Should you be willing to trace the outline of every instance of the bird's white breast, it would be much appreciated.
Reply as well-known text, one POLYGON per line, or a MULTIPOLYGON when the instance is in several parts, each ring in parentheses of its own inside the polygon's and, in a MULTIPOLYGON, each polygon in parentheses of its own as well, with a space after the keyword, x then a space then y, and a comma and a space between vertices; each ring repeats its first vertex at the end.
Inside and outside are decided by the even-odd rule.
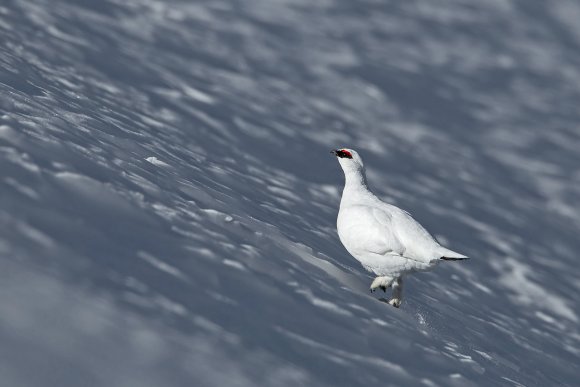
POLYGON ((371 207, 360 205, 356 205, 343 208, 339 212, 337 223, 337 228, 340 240, 349 252, 358 259, 361 256, 369 253, 382 255, 391 253, 400 254, 402 247, 395 237, 392 231, 388 226, 378 223, 371 207))

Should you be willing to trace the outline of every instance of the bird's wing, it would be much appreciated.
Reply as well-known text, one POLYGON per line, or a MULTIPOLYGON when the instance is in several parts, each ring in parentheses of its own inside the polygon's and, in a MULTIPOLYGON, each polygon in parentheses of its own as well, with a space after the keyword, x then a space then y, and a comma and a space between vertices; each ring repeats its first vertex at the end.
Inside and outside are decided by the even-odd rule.
POLYGON ((427 250, 430 250, 437 243, 429 233, 417 222, 413 219, 409 213, 394 206, 388 205, 383 208, 379 207, 372 208, 373 217, 381 226, 381 234, 393 245, 397 246, 392 252, 388 252, 388 254, 398 255, 410 259, 428 263, 431 259, 428 255, 427 250))
POLYGON ((340 210, 339 217, 339 234, 343 242, 352 253, 359 254, 365 254, 369 253, 381 255, 400 255, 403 251, 403 246, 396 237, 391 227, 392 219, 389 213, 381 210, 379 208, 363 205, 355 205, 340 210))
POLYGON ((369 226, 367 230, 371 229, 371 233, 366 232, 373 239, 371 244, 369 239, 366 245, 374 247, 368 251, 382 255, 403 255, 404 251, 404 247, 396 235, 393 228, 393 219, 392 214, 377 207, 365 207, 366 214, 365 219, 368 215, 369 226))
POLYGON ((439 259, 438 252, 441 247, 431 234, 407 212, 396 207, 392 206, 389 211, 392 217, 392 223, 393 231, 404 248, 404 256, 411 259, 427 263, 435 259, 439 259))

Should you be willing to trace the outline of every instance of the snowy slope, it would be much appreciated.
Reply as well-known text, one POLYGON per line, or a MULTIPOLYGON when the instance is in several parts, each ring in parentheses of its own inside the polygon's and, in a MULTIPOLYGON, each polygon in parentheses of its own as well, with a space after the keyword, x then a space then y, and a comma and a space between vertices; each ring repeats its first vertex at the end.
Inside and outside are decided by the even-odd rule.
POLYGON ((362 0, 159 1, 153 0, 4 0, 0 5, 0 276, 0 376, 1 386, 364 386, 577 385, 580 373, 579 282, 580 220, 580 50, 579 3, 569 0, 536 2, 455 0, 398 2, 362 0), (408 278, 403 308, 396 310, 367 293, 370 277, 340 244, 334 227, 343 180, 339 165, 328 152, 339 145, 356 148, 364 158, 372 188, 384 198, 410 211, 443 243, 474 258, 469 261, 438 266, 436 271, 408 278))

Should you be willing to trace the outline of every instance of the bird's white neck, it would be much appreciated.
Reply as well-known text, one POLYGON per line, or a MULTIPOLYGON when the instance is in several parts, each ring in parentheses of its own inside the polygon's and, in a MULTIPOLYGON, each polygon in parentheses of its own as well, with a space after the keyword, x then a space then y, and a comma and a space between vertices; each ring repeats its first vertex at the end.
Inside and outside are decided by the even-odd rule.
POLYGON ((361 168, 343 168, 345 176, 345 184, 341 201, 341 206, 357 204, 357 202, 366 201, 375 197, 370 191, 368 187, 364 170, 361 168))

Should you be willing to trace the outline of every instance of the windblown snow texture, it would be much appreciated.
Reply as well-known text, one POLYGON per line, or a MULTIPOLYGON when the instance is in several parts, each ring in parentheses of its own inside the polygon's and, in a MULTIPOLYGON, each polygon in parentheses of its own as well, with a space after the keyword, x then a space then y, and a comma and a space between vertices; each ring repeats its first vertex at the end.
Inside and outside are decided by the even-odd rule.
POLYGON ((577 385, 580 372, 579 290, 580 214, 580 5, 574 1, 485 1, 255 0, 251 1, 61 0, 4 0, 0 5, 0 375, 2 386, 368 386, 577 385), (367 291, 371 278, 341 246, 334 227, 343 180, 341 169, 329 150, 345 145, 357 149, 365 159, 370 185, 382 198, 408 210, 445 245, 473 258, 466 262, 450 262, 406 280, 405 301, 400 311, 380 302, 367 291))

